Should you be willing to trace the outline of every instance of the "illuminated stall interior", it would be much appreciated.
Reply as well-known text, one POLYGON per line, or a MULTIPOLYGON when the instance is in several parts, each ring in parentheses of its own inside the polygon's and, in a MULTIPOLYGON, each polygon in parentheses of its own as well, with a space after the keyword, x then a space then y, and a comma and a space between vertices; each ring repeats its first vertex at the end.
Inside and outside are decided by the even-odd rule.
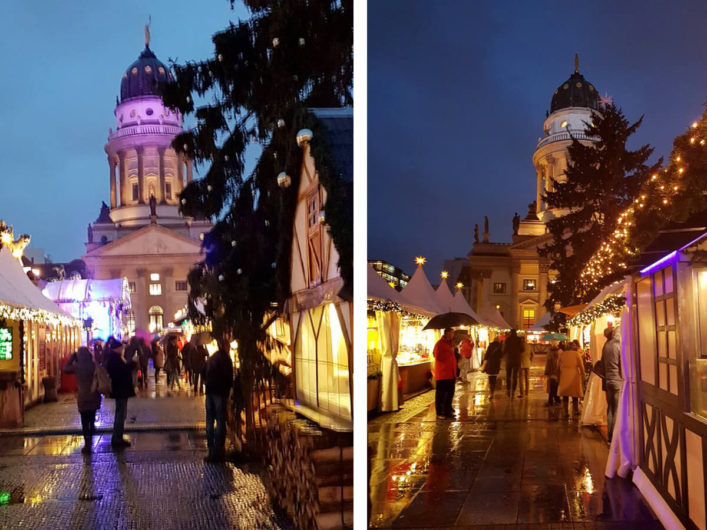
POLYGON ((29 236, 23 236, 16 242, 11 231, 0 221, 0 240, 2 244, 0 251, 0 381, 5 384, 0 385, 0 426, 22 426, 24 406, 38 401, 44 396, 43 377, 53 377, 57 382, 61 375, 61 361, 79 347, 81 338, 81 322, 62 312, 58 306, 44 296, 26 275, 20 261, 22 252, 29 240, 29 236))

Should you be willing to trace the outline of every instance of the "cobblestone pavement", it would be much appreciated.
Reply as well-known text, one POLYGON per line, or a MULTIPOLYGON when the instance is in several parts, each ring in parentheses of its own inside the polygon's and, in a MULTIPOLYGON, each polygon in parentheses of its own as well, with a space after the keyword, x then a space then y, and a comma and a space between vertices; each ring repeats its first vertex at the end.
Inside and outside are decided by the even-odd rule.
POLYGON ((0 529, 30 528, 35 529, 149 529, 293 528, 284 516, 274 510, 262 480, 259 465, 205 464, 202 459, 206 452, 205 435, 195 432, 128 433, 133 446, 121 452, 111 451, 109 435, 94 438, 94 454, 85 456, 79 453, 84 441, 80 436, 0 437, 0 529))
MULTIPOLYGON (((182 377, 180 382, 181 388, 171 391, 166 388, 166 375, 162 371, 155 384, 154 373, 150 367, 148 381, 148 390, 138 391, 138 395, 128 401, 128 413, 125 426, 126 431, 147 430, 162 428, 172 429, 177 428, 203 429, 205 424, 204 395, 195 395, 182 377)), ((20 434, 81 433, 80 417, 77 411, 75 393, 60 393, 58 402, 38 404, 26 411, 24 427, 20 429, 1 429, 0 434, 20 434)), ((96 426, 99 432, 108 432, 112 429, 115 401, 111 399, 104 399, 96 417, 96 426)))
POLYGON ((564 529, 576 528, 657 529, 662 528, 631 482, 620 478, 606 479, 603 473, 609 449, 601 433, 593 429, 578 427, 578 416, 566 413, 562 406, 546 407, 547 395, 543 390, 544 356, 538 355, 531 369, 530 396, 525 398, 509 398, 500 377, 494 396, 489 395, 486 374, 476 373, 468 384, 457 384, 454 401, 455 420, 437 420, 434 408, 434 392, 423 394, 394 414, 381 415, 368 423, 368 442, 371 455, 369 493, 372 528, 442 528, 446 527, 564 529))

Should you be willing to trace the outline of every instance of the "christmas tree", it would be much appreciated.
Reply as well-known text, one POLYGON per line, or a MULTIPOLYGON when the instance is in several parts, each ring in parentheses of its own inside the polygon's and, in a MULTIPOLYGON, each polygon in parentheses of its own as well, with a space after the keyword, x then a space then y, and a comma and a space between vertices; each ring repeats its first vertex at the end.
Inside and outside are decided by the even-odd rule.
MULTIPOLYGON (((548 289, 549 295, 546 305, 551 310, 556 303, 566 306, 585 301, 599 292, 597 286, 587 286, 580 281, 581 273, 588 261, 617 227, 620 213, 633 202, 641 187, 660 166, 662 159, 651 166, 645 164, 654 150, 647 144, 636 150, 630 151, 626 145, 629 138, 640 126, 642 118, 632 124, 628 122, 619 108, 612 104, 606 106, 602 112, 593 112, 593 122, 587 125, 586 134, 596 140, 586 145, 574 138, 568 149, 569 160, 565 178, 553 182, 553 189, 544 196, 549 209, 557 209, 561 214, 546 223, 553 240, 538 251, 549 259, 556 274, 548 289)), ((613 275, 620 274, 622 268, 618 266, 613 275)))
POLYGON ((332 166, 321 123, 306 109, 313 107, 338 107, 352 104, 352 80, 353 0, 283 0, 277 1, 243 0, 252 17, 231 26, 213 36, 214 56, 204 61, 173 65, 176 81, 162 88, 164 103, 196 118, 195 128, 178 136, 173 143, 175 150, 193 159, 196 166, 205 169, 203 178, 193 181, 180 194, 181 212, 187 216, 211 218, 216 224, 204 238, 205 260, 189 273, 189 315, 196 323, 210 320, 216 337, 237 339, 241 370, 241 383, 245 399, 261 369, 267 368, 263 355, 268 346, 267 327, 280 311, 289 294, 290 252, 292 225, 302 153, 294 140, 298 131, 306 127, 314 132, 310 150, 316 161, 321 182, 328 194, 326 222, 340 256, 339 266, 349 292, 352 284, 352 191, 332 166), (262 152, 251 175, 245 173, 244 152, 251 143, 262 145, 262 152), (278 175, 286 172, 292 183, 288 188, 278 186, 278 175), (209 102, 196 107, 195 98, 209 102))

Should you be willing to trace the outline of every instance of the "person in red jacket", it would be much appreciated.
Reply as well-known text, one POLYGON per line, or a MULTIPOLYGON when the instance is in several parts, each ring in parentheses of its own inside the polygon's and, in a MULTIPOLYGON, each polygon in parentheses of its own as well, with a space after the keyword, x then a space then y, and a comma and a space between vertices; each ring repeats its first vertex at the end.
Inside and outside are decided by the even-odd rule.
POLYGON ((460 346, 459 378, 464 383, 468 383, 467 375, 471 367, 471 360, 474 344, 469 335, 466 335, 462 340, 460 346))
POLYGON ((454 330, 450 328, 445 329, 443 337, 435 344, 433 355, 435 359, 435 372, 436 386, 435 403, 437 419, 453 419, 452 403, 455 387, 455 382, 457 375, 457 366, 454 351, 453 338, 454 330))

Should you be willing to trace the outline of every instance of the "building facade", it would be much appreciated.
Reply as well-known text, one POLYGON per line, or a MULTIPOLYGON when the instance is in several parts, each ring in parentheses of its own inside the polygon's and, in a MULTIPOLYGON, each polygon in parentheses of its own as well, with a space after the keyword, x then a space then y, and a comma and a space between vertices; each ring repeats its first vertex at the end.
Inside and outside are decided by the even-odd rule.
POLYGON ((553 279, 548 260, 538 255, 538 250, 552 238, 546 228, 546 222, 566 212, 548 208, 543 199, 545 192, 552 191, 554 182, 563 180, 568 166, 568 150, 573 137, 588 145, 594 140, 585 133, 586 123, 591 123, 593 112, 599 110, 600 97, 596 88, 579 73, 578 59, 575 57, 575 72, 555 90, 551 100, 551 106, 543 125, 544 137, 539 139, 532 159, 535 170, 535 200, 528 205, 527 215, 522 220, 517 213, 511 224, 513 230, 510 242, 490 242, 488 236, 488 222, 484 227, 483 237, 480 241, 476 229, 474 246, 467 256, 468 262, 452 278, 453 283, 461 282, 472 308, 482 315, 497 308, 511 325, 519 329, 527 329, 546 313, 545 304, 548 294, 548 283, 553 279))
POLYGON ((398 291, 400 291, 406 286, 410 279, 410 275, 404 273, 402 269, 382 260, 369 260, 368 263, 389 285, 398 291))
POLYGON ((108 165, 110 206, 103 203, 99 216, 88 228, 87 251, 83 258, 88 278, 101 279, 126 278, 131 291, 132 309, 128 319, 136 330, 159 332, 187 302, 187 275, 190 268, 200 260, 201 239, 212 227, 209 220, 184 217, 179 213, 179 193, 193 178, 192 161, 173 151, 171 144, 175 136, 183 132, 182 115, 165 107, 158 92, 159 84, 172 80, 172 74, 151 50, 147 37, 145 48, 137 59, 123 72, 119 98, 115 109, 116 129, 110 131, 105 149, 108 165))

